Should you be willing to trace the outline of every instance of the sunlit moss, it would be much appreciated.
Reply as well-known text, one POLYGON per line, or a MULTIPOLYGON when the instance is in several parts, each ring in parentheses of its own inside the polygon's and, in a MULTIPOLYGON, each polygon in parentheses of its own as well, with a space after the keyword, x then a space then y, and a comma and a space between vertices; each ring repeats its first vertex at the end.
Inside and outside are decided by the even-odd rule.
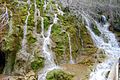
POLYGON ((46 78, 46 80, 73 80, 72 77, 73 79, 73 75, 65 72, 61 70, 55 70, 48 72, 46 78))
POLYGON ((35 71, 44 67, 44 58, 43 57, 39 57, 37 58, 32 62, 31 63, 31 68, 35 71))

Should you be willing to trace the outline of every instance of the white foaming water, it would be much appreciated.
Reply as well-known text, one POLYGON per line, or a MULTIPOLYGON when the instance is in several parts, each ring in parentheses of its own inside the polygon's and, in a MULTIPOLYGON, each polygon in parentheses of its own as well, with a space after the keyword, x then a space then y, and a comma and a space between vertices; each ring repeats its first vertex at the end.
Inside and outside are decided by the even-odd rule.
POLYGON ((66 32, 68 36, 69 41, 69 45, 70 57, 70 64, 74 64, 74 62, 72 56, 72 52, 71 41, 70 34, 66 32))
POLYGON ((41 16, 40 17, 40 12, 38 8, 37 7, 36 0, 34 0, 34 4, 35 8, 34 16, 35 28, 36 29, 34 29, 37 34, 37 27, 38 21, 41 16))
POLYGON ((58 14, 63 16, 64 14, 64 12, 60 9, 59 8, 58 4, 56 4, 56 9, 57 7, 58 14))
POLYGON ((26 49, 26 41, 27 43, 26 39, 27 31, 27 27, 28 19, 30 15, 29 11, 28 10, 28 14, 26 18, 24 27, 23 28, 23 35, 22 46, 22 50, 26 49))
POLYGON ((27 60, 29 56, 29 53, 27 53, 26 48, 27 39, 26 41, 27 36, 26 38, 27 33, 27 29, 28 19, 30 15, 30 12, 29 12, 31 4, 30 6, 30 0, 27 1, 27 2, 29 6, 29 8, 27 12, 28 14, 25 21, 25 25, 23 27, 23 36, 22 45, 21 54, 18 56, 20 56, 24 59, 27 60))
POLYGON ((41 34, 44 39, 44 19, 45 18, 41 17, 41 34))
POLYGON ((6 6, 6 10, 5 13, 0 16, 0 20, 1 20, 0 24, 1 28, 0 29, 2 29, 5 25, 9 23, 9 19, 8 10, 6 6))
POLYGON ((95 35, 91 28, 89 27, 91 27, 90 24, 91 21, 89 20, 91 20, 87 14, 82 14, 82 16, 85 20, 87 24, 86 28, 87 28, 90 33, 93 40, 97 47, 103 49, 108 57, 108 59, 101 63, 97 65, 93 72, 91 72, 90 76, 90 80, 112 80, 107 78, 109 77, 106 77, 109 71, 111 71, 111 69, 114 63, 115 64, 118 60, 118 59, 120 56, 120 49, 118 45, 118 43, 116 39, 114 34, 108 30, 109 24, 107 23, 104 25, 99 24, 101 23, 97 23, 95 20, 96 25, 98 29, 101 33, 101 36, 99 36, 95 35), (107 39, 108 42, 105 41, 104 38, 107 39))
POLYGON ((46 10, 47 5, 47 1, 45 0, 44 1, 44 6, 43 4, 44 10, 46 10))
MULTIPOLYGON (((49 71, 60 68, 55 64, 54 59, 54 58, 51 48, 52 44, 51 46, 51 39, 50 38, 51 34, 52 26, 57 23, 58 20, 57 15, 58 14, 54 14, 54 17, 53 24, 50 25, 47 32, 47 36, 46 38, 43 34, 44 38, 43 36, 44 39, 43 44, 43 49, 42 47, 44 58, 45 56, 45 67, 43 69, 42 74, 41 72, 38 76, 38 80, 46 80, 46 76, 49 71)), ((42 24, 41 27, 42 25, 42 30, 44 30, 44 26, 42 24)), ((44 32, 45 31, 42 31, 42 35, 44 32)), ((42 21, 42 23, 43 23, 43 22, 42 21)))

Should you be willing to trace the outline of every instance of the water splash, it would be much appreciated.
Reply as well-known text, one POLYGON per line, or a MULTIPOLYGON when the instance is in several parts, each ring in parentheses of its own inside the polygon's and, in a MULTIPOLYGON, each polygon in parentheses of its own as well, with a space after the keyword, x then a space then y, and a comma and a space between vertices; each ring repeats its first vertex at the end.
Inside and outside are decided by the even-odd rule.
POLYGON ((120 57, 120 49, 118 45, 118 43, 116 39, 114 34, 108 30, 109 25, 107 22, 105 25, 101 25, 101 24, 94 20, 97 27, 101 33, 101 35, 104 34, 103 36, 99 36, 95 35, 95 34, 90 27, 92 26, 90 26, 90 22, 92 19, 86 14, 82 14, 82 16, 85 20, 87 24, 86 28, 87 28, 90 33, 93 40, 97 47, 103 49, 108 57, 108 59, 107 59, 103 62, 97 65, 93 72, 90 74, 90 80, 111 80, 106 78, 109 78, 107 77, 106 77, 108 72, 112 70, 111 69, 113 65, 113 64, 117 62, 119 57, 120 57), (109 41, 107 42, 105 42, 104 39, 105 38, 109 41), (103 37, 104 36, 105 36, 107 37, 103 37))

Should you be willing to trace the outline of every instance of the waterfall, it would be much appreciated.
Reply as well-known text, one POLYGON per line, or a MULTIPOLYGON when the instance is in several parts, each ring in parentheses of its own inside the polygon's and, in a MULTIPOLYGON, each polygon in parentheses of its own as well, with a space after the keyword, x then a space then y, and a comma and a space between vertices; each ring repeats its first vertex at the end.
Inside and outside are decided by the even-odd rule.
POLYGON ((22 46, 22 50, 26 49, 26 41, 27 29, 28 18, 30 14, 28 10, 28 14, 25 21, 25 24, 23 28, 23 35, 22 46))
POLYGON ((23 38, 22 43, 21 56, 20 54, 21 58, 22 58, 26 60, 27 60, 27 59, 29 55, 29 53, 27 53, 26 48, 27 38, 26 40, 27 36, 26 38, 27 33, 27 29, 28 19, 30 15, 30 11, 29 13, 30 7, 30 1, 28 0, 27 2, 29 6, 29 8, 27 12, 28 14, 25 21, 25 25, 23 27, 23 38))
POLYGON ((13 26, 12 23, 13 25, 12 20, 12 14, 13 16, 12 11, 10 11, 10 18, 11 16, 9 23, 9 33, 11 33, 13 29, 12 28, 13 26))
POLYGON ((38 8, 37 7, 36 0, 34 0, 34 8, 35 6, 34 18, 35 25, 35 29, 34 29, 37 34, 37 26, 38 22, 37 22, 40 17, 40 12, 38 8))
POLYGON ((118 58, 120 57, 120 49, 118 45, 118 43, 116 39, 114 34, 108 30, 109 24, 110 23, 105 23, 104 25, 99 23, 96 21, 92 19, 91 18, 90 16, 84 13, 83 12, 82 16, 85 20, 87 24, 86 27, 90 33, 91 36, 93 40, 97 47, 103 49, 105 52, 108 58, 103 62, 97 65, 95 69, 93 69, 95 70, 91 72, 90 76, 90 80, 112 80, 114 79, 110 79, 106 76, 109 76, 107 75, 110 71, 111 73, 112 67, 113 65, 118 62, 118 58), (92 30, 90 25, 91 21, 94 21, 98 29, 101 33, 101 36, 99 36, 95 35, 95 34, 92 30), (108 40, 108 42, 105 41, 104 38, 108 40))
POLYGON ((68 36, 69 41, 69 45, 70 57, 70 64, 74 64, 74 62, 72 56, 72 52, 71 41, 70 34, 66 32, 68 36))
MULTIPOLYGON (((51 39, 50 38, 51 34, 52 26, 57 23, 58 20, 57 15, 58 14, 54 14, 53 24, 50 25, 47 32, 47 34, 46 38, 43 34, 44 33, 44 29, 43 22, 42 23, 41 27, 42 25, 42 31, 43 29, 42 33, 43 37, 44 36, 43 39, 44 37, 43 45, 43 49, 42 47, 44 58, 45 56, 45 67, 43 69, 42 74, 41 72, 38 76, 38 80, 45 80, 46 78, 47 73, 52 70, 54 69, 58 69, 59 67, 55 64, 53 55, 51 54, 53 54, 51 48, 52 44, 51 46, 51 39)), ((41 19, 43 20, 43 18, 41 19)))
POLYGON ((45 11, 47 6, 47 1, 45 0, 44 1, 44 7, 43 5, 44 9, 45 11))
POLYGON ((5 13, 0 16, 0 21, 1 19, 0 26, 0 30, 2 30, 7 23, 8 25, 9 21, 8 22, 9 19, 8 10, 7 6, 6 8, 5 11, 6 9, 5 13))
POLYGON ((45 18, 41 17, 41 34, 44 39, 44 19, 45 18))

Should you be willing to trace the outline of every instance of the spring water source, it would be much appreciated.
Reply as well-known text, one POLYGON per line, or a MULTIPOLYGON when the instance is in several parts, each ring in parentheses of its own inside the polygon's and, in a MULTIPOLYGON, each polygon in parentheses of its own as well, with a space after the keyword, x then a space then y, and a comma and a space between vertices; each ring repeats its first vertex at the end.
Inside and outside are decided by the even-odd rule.
MULTIPOLYGON (((86 26, 86 27, 90 33, 91 36, 95 44, 99 49, 103 49, 104 50, 106 55, 107 55, 107 59, 103 62, 97 65, 93 71, 92 71, 90 75, 90 79, 88 80, 114 80, 108 77, 108 73, 111 71, 114 64, 117 63, 118 59, 120 56, 120 49, 118 45, 118 43, 116 39, 114 34, 111 32, 110 32, 108 28, 110 24, 107 22, 106 23, 102 25, 103 24, 99 23, 92 18, 88 15, 84 13, 83 12, 82 16, 84 19, 87 25, 86 26), (95 34, 92 30, 91 21, 95 21, 94 22, 96 25, 98 29, 101 33, 101 35, 99 36, 95 34)), ((103 17, 105 18, 105 16, 103 17)), ((105 20, 107 19, 103 19, 105 20)))

